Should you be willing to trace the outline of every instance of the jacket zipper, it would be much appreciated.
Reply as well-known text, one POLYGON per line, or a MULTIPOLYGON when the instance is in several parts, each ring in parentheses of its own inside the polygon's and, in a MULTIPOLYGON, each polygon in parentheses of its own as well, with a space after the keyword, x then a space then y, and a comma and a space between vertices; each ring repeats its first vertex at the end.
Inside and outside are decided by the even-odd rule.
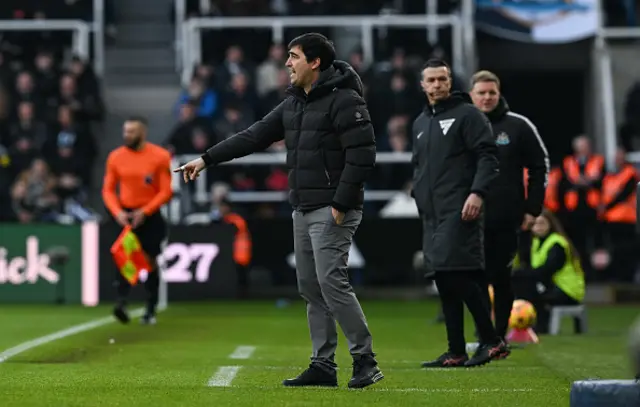
POLYGON ((306 100, 302 100, 303 105, 302 106, 302 110, 300 118, 300 123, 297 136, 296 149, 296 159, 295 163, 296 179, 296 185, 295 192, 299 207, 301 204, 299 194, 299 171, 298 167, 299 153, 299 149, 300 139, 302 131, 302 127, 306 106, 306 100))
POLYGON ((331 180, 326 163, 325 153, 324 148, 323 150, 321 145, 321 154, 323 163, 323 167, 328 186, 332 185, 331 184, 331 180))
MULTIPOLYGON (((431 225, 434 232, 432 234, 432 244, 435 239, 436 221, 436 214, 433 196, 433 186, 434 182, 432 182, 433 177, 433 173, 430 167, 432 160, 428 156, 427 161, 427 164, 429 176, 429 200, 430 200, 432 216, 430 220, 431 225)), ((428 135, 427 144, 427 157, 431 152, 431 145, 433 133, 432 129, 436 114, 435 113, 435 109, 433 109, 433 115, 429 123, 428 135)))

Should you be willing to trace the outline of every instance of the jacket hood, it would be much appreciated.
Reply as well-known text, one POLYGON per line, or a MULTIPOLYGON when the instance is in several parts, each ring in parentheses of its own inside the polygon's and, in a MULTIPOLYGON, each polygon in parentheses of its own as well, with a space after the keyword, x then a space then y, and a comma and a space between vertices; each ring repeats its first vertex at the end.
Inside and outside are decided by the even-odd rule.
POLYGON ((361 78, 351 65, 344 61, 339 60, 335 60, 331 66, 320 73, 318 80, 313 89, 316 90, 331 91, 335 88, 346 89, 354 89, 362 98, 364 94, 364 87, 361 78))
POLYGON ((430 116, 449 110, 459 105, 464 104, 472 104, 472 101, 468 93, 464 92, 455 91, 450 94, 449 98, 439 101, 435 105, 431 105, 427 99, 427 105, 425 109, 426 114, 430 116))
POLYGON ((504 117, 510 110, 510 108, 505 98, 501 96, 498 103, 496 107, 492 112, 486 113, 486 115, 490 121, 490 122, 494 122, 498 121, 504 117))

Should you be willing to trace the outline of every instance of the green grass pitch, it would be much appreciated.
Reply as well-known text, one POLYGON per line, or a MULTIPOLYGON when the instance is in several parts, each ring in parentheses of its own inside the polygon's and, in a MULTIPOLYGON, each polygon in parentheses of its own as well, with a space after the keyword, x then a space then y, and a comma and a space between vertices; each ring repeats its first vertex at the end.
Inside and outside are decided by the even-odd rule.
MULTIPOLYGON (((364 302, 363 306, 374 336, 374 347, 386 379, 364 390, 348 390, 346 384, 350 377, 351 367, 345 339, 341 335, 338 356, 340 388, 336 389, 285 389, 280 384, 282 379, 294 376, 309 364, 310 344, 303 303, 297 302, 285 308, 277 308, 274 302, 248 302, 244 303, 211 303, 173 304, 159 316, 157 326, 139 326, 136 320, 128 326, 113 323, 42 345, 18 354, 0 364, 0 406, 23 407, 121 407, 321 406, 373 405, 378 406, 545 406, 568 406, 571 381, 589 378, 630 379, 631 375, 625 348, 628 328, 638 313, 638 307, 593 307, 589 309, 590 333, 580 336, 572 334, 570 320, 563 327, 563 334, 556 337, 542 336, 540 344, 514 350, 509 359, 473 369, 424 371, 420 369, 420 362, 437 356, 445 350, 444 326, 431 324, 436 308, 434 302, 364 302)), ((108 315, 110 308, 105 306, 89 309, 66 306, 20 306, 2 305, 0 315, 0 352, 35 338, 108 315)), ((473 327, 467 315, 467 339, 472 340, 473 327)))

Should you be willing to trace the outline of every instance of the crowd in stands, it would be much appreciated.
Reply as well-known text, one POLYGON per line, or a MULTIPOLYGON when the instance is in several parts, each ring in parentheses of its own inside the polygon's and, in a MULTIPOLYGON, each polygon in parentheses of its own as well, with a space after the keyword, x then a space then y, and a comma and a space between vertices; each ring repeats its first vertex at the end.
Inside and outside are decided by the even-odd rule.
MULTIPOLYGON (((272 109, 286 96, 285 91, 289 83, 289 76, 284 64, 287 57, 286 45, 272 44, 264 32, 256 30, 230 30, 222 37, 204 30, 203 35, 203 63, 195 68, 191 82, 182 92, 173 110, 179 122, 166 139, 166 146, 175 154, 201 154, 207 147, 220 141, 247 127, 272 109)), ((380 35, 382 46, 376 45, 377 64, 365 67, 361 49, 353 49, 347 60, 362 77, 365 87, 365 96, 374 122, 379 152, 411 152, 410 124, 423 107, 424 96, 417 85, 419 81, 417 74, 424 60, 433 55, 444 56, 446 45, 424 43, 425 30, 393 30, 380 35), (414 42, 420 47, 409 47, 414 42)), ((392 9, 385 1, 364 1, 342 2, 323 0, 296 0, 268 2, 259 0, 230 2, 222 1, 203 2, 187 0, 187 16, 319 15, 337 15, 394 13, 425 14, 425 2, 394 2, 405 7, 392 9)), ((229 166, 208 176, 209 183, 224 182, 235 191, 285 191, 287 187, 287 174, 285 168, 278 166, 229 166)), ((400 190, 407 187, 412 171, 409 164, 379 166, 368 188, 383 190, 400 190)), ((251 212, 256 210, 263 214, 287 213, 287 203, 281 204, 244 205, 251 212)), ((441 13, 454 8, 457 2, 441 1, 439 5, 441 13)), ((285 37, 290 39, 303 31, 296 29, 286 30, 285 37)), ((270 151, 284 151, 284 144, 278 143, 270 147, 270 151)), ((376 212, 384 204, 370 203, 376 212)), ((455 87, 460 90, 464 85, 456 78, 455 87)), ((324 28, 312 29, 322 32, 324 28)))
MULTIPOLYGON (((270 38, 257 31, 233 30, 220 42, 220 36, 208 38, 206 30, 203 35, 204 62, 195 68, 191 82, 182 92, 173 110, 179 122, 166 139, 166 146, 175 154, 201 154, 209 146, 223 140, 246 127, 269 111, 285 97, 288 78, 284 65, 287 50, 280 45, 264 44, 270 38)), ((615 171, 607 172, 602 156, 592 153, 589 139, 579 136, 574 143, 575 155, 566 157, 559 166, 551 171, 547 207, 559 215, 582 254, 589 280, 615 279, 621 281, 631 281, 638 278, 636 271, 638 263, 635 253, 635 184, 639 179, 635 169, 624 160, 624 147, 631 148, 623 137, 615 171)), ((361 50, 354 49, 347 59, 361 76, 365 84, 365 94, 375 126, 379 152, 411 152, 410 123, 423 107, 424 97, 416 85, 419 79, 416 75, 423 60, 434 54, 443 54, 442 47, 419 41, 421 49, 407 48, 412 34, 403 32, 384 39, 391 47, 379 58, 380 62, 365 68, 361 50)), ((201 2, 188 2, 188 15, 294 15, 377 14, 390 3, 369 1, 346 3, 326 0, 252 1, 227 2, 223 1, 201 2)), ((225 185, 233 191, 285 191, 287 187, 286 170, 279 166, 249 166, 226 166, 208 174, 210 184, 225 185)), ((377 172, 366 188, 382 190, 408 190, 412 172, 408 164, 378 165, 377 172)), ((607 25, 637 25, 635 6, 626 1, 605 3, 607 25)), ((288 204, 243 205, 236 202, 235 207, 247 214, 257 214, 261 216, 290 215, 288 204)), ((640 105, 640 85, 629 101, 627 127, 640 136, 640 115, 634 114, 640 105)), ((387 202, 381 204, 369 203, 373 210, 369 212, 383 216, 391 215, 387 202)), ((269 151, 285 151, 282 143, 275 143, 269 151)), ((454 87, 461 91, 466 85, 454 77, 454 87)), ((391 12, 421 13, 425 10, 399 9, 391 12)), ((456 7, 455 2, 440 2, 439 7, 456 7)), ((289 39, 298 32, 293 30, 285 35, 289 39)), ((399 2, 412 6, 422 2, 399 2)), ((401 201, 411 201, 407 194, 401 201)))
MULTIPOLYGON (((104 119, 104 108, 99 83, 88 62, 64 52, 70 45, 70 34, 39 32, 1 32, 0 37, 0 221, 60 221, 61 214, 80 220, 91 214, 82 205, 93 182, 93 162, 99 151, 91 124, 104 119)), ((165 146, 175 154, 201 154, 208 147, 242 130, 268 112, 284 98, 289 79, 285 69, 286 49, 281 45, 269 43, 270 37, 259 30, 230 30, 222 42, 204 33, 204 62, 195 68, 190 84, 183 90, 172 109, 177 123, 167 136, 165 146)), ((551 171, 546 206, 560 216, 583 257, 590 280, 612 278, 622 281, 638 280, 634 230, 636 201, 633 187, 638 180, 636 170, 625 161, 621 147, 615 171, 607 171, 600 156, 592 153, 588 139, 581 137, 574 142, 574 153, 551 171)), ((354 48, 347 59, 362 77, 380 152, 411 152, 410 123, 423 107, 424 98, 417 85, 419 68, 425 59, 434 55, 447 57, 447 34, 442 35, 440 44, 425 44, 424 30, 397 30, 375 32, 376 64, 364 66, 362 50, 354 48)), ((215 16, 377 14, 399 13, 424 14, 424 2, 369 0, 340 1, 330 0, 187 0, 187 15, 215 16)), ((207 175, 210 185, 225 185, 233 191, 287 191, 287 172, 282 166, 226 166, 207 175)), ((5 0, 0 3, 0 19, 92 18, 92 0, 5 0)), ((378 190, 408 190, 412 172, 409 164, 379 165, 367 188, 378 190)), ((629 151, 639 149, 634 140, 640 139, 640 85, 629 91, 621 134, 622 147, 629 151)), ((637 25, 633 1, 605 2, 608 25, 637 25)), ((291 215, 288 203, 241 206, 240 212, 266 216, 291 215)), ((115 19, 112 0, 106 0, 107 23, 113 27, 115 19)), ((441 12, 459 6, 456 1, 438 1, 441 12)), ((380 213, 384 203, 370 203, 374 213, 380 213)), ((466 84, 454 77, 454 87, 461 91, 466 84)), ((275 143, 269 150, 284 151, 283 143, 275 143)), ((285 37, 291 39, 300 30, 286 30, 285 37)))
MULTIPOLYGON (((77 56, 69 55, 70 33, 40 31, 34 32, 8 31, 0 35, 0 221, 16 221, 24 223, 49 221, 64 222, 87 219, 93 213, 83 205, 92 182, 93 162, 98 153, 97 144, 91 125, 104 119, 104 108, 98 79, 94 73, 90 63, 77 56)), ((92 19, 92 2, 88 0, 58 0, 24 1, 3 0, 0 4, 0 19, 92 19)))

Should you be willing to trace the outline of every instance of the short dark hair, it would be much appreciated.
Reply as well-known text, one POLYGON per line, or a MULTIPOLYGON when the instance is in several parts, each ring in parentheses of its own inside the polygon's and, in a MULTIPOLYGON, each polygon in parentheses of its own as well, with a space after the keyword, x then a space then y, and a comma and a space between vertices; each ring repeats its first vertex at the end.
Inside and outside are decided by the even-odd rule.
POLYGON ((490 71, 486 70, 482 70, 477 72, 472 76, 471 81, 471 88, 473 88, 476 83, 489 82, 497 83, 496 84, 499 90, 500 88, 500 81, 497 75, 490 71))
POLYGON ((443 67, 447 68, 447 69, 450 75, 451 73, 451 69, 449 65, 444 60, 437 58, 432 58, 428 60, 427 60, 423 66, 422 71, 423 71, 428 68, 439 68, 443 67))
POLYGON ((317 33, 307 33, 294 38, 288 45, 289 50, 295 46, 299 46, 306 57, 307 62, 311 62, 318 58, 320 59, 319 71, 324 71, 332 65, 336 57, 336 53, 334 45, 328 38, 321 34, 317 33))
POLYGON ((131 115, 133 116, 129 116, 125 121, 130 122, 137 122, 141 124, 146 127, 148 126, 148 121, 145 117, 138 115, 131 115))

